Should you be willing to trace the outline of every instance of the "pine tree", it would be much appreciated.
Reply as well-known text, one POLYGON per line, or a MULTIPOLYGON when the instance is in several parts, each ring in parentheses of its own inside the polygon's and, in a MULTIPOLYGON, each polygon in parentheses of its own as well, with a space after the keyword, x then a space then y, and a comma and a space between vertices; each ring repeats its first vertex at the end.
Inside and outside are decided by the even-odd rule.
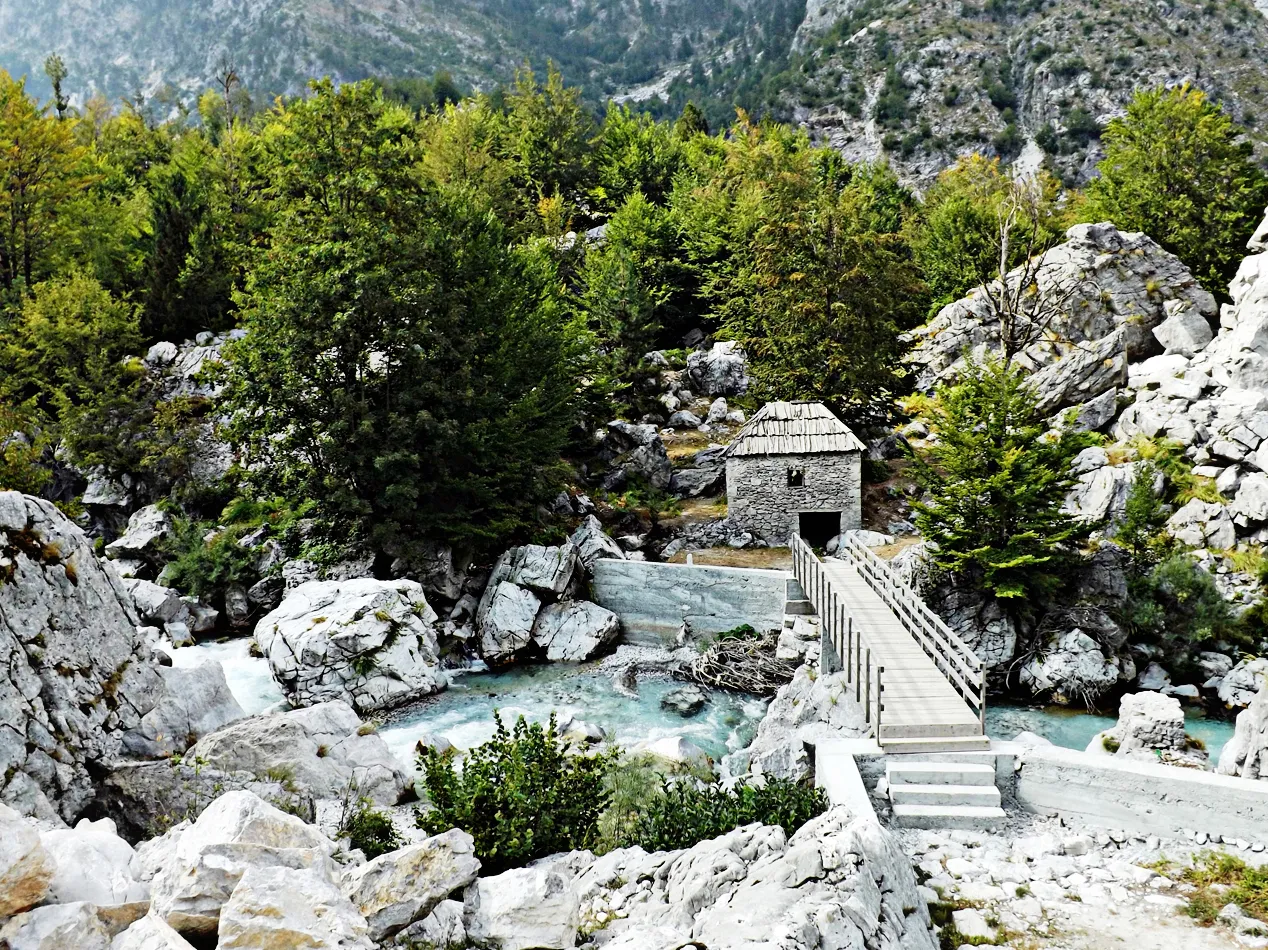
POLYGON ((1060 583, 1066 566, 1077 556, 1077 544, 1095 525, 1073 519, 1061 509, 1073 481, 1069 473, 1071 459, 1090 442, 1086 435, 1067 430, 1052 434, 1037 405, 1036 396, 1020 368, 992 359, 982 363, 969 362, 957 381, 938 390, 930 422, 937 437, 925 456, 915 459, 914 473, 927 498, 915 505, 917 526, 932 545, 935 565, 956 575, 965 575, 999 598, 1025 605, 1035 595, 1050 594, 1060 583))

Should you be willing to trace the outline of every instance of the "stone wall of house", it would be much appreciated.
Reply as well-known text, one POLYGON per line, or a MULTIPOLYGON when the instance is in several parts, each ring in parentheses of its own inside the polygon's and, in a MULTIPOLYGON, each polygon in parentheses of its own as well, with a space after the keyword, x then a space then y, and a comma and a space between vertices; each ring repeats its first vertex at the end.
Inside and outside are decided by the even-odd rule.
POLYGON ((771 542, 784 542, 798 527, 798 513, 809 511, 841 511, 841 531, 861 528, 861 455, 858 451, 825 455, 784 455, 731 457, 727 462, 728 521, 771 542), (801 486, 789 486, 789 470, 801 470, 803 477, 801 486))

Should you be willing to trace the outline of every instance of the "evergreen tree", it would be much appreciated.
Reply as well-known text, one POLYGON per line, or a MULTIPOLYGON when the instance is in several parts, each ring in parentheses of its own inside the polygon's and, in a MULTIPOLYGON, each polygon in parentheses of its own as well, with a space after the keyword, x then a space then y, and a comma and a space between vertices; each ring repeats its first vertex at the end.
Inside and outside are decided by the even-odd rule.
POLYGON ((1124 117, 1111 120, 1102 137, 1106 157, 1098 165, 1100 175, 1088 187, 1089 207, 1086 213, 1095 220, 1108 219, 1124 230, 1143 231, 1181 259, 1207 290, 1223 296, 1246 251, 1246 244, 1268 204, 1268 177, 1255 165, 1252 148, 1226 113, 1202 92, 1187 85, 1137 92, 1124 117))
POLYGON ((1020 368, 995 360, 967 364, 958 381, 938 389, 930 421, 937 438, 925 456, 916 458, 914 472, 928 499, 915 505, 917 526, 934 547, 934 564, 952 573, 966 576, 999 598, 1017 603, 1023 611, 1033 597, 1051 594, 1061 582, 1066 565, 1077 556, 1077 545, 1095 525, 1073 519, 1061 509, 1073 481, 1068 471, 1073 457, 1090 443, 1087 435, 1065 430, 1053 435, 1037 405, 1036 397, 1020 368))

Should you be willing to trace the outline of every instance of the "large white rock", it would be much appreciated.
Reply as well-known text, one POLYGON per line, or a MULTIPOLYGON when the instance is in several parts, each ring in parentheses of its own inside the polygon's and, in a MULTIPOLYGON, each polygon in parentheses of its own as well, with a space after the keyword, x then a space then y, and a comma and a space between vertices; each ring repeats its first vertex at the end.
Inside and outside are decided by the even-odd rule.
POLYGON ((55 869, 52 858, 42 844, 39 833, 34 826, 9 807, 0 803, 0 918, 16 914, 42 903, 47 897, 55 869))
POLYGON ((255 629, 255 640, 268 659, 273 677, 293 705, 304 706, 332 700, 345 700, 360 713, 382 710, 444 690, 446 681, 439 669, 437 636, 434 627, 437 617, 425 599, 420 583, 407 580, 380 581, 367 577, 341 581, 310 581, 291 591, 279 607, 260 620, 255 629))
POLYGON ((143 621, 156 625, 162 625, 175 620, 180 616, 184 605, 177 590, 146 580, 128 576, 121 582, 131 595, 138 614, 143 621))
POLYGON ((248 791, 227 792, 209 806, 191 826, 172 830, 163 845, 151 850, 147 858, 161 867, 151 883, 152 911, 181 933, 208 935, 216 932, 222 906, 227 902, 244 874, 251 868, 317 869, 322 875, 331 875, 330 858, 336 846, 315 828, 269 804, 248 791))
POLYGON ((1174 353, 1191 359, 1211 342, 1213 334, 1207 319, 1193 307, 1177 301, 1168 301, 1165 307, 1168 316, 1163 322, 1153 329, 1153 334, 1166 349, 1167 354, 1174 353))
POLYGON ((541 603, 537 596, 531 591, 507 581, 500 581, 488 596, 487 607, 482 603, 477 621, 481 654, 490 665, 499 665, 507 662, 530 642, 534 625, 541 603))
POLYGON ((368 923, 371 939, 381 942, 427 916, 450 894, 475 880, 481 864, 474 854, 473 840, 469 834, 456 828, 442 834, 380 856, 363 865, 351 867, 343 874, 342 889, 368 923))
POLYGON ((477 946, 509 950, 570 950, 575 946, 579 920, 579 896, 572 886, 578 873, 586 868, 594 858, 587 851, 544 858, 528 867, 510 870, 498 875, 478 879, 467 888, 464 897, 464 923, 468 939, 477 946))
POLYGON ((43 906, 11 918, 0 927, 0 946, 7 950, 110 950, 112 934, 99 917, 94 906, 84 901, 43 906))
POLYGON ((160 667, 159 672, 164 687, 156 704, 123 739, 124 748, 131 755, 143 758, 164 758, 184 751, 204 736, 246 715, 228 687, 223 666, 218 662, 210 661, 194 667, 160 667))
POLYGON ((126 531, 118 539, 106 545, 105 550, 108 556, 115 559, 138 559, 155 555, 157 543, 169 535, 173 527, 171 518, 166 512, 154 505, 148 505, 134 512, 129 519, 126 531))
POLYGON ((1121 701, 1118 721, 1114 727, 1095 736, 1088 747, 1087 752, 1102 754, 1110 751, 1104 742, 1108 737, 1117 747, 1112 754, 1120 757, 1204 768, 1207 757, 1205 751, 1190 749, 1185 732, 1185 715, 1178 699, 1155 692, 1144 692, 1124 695, 1121 701))
POLYGON ((134 878, 131 867, 135 854, 132 846, 117 835, 114 822, 109 819, 91 820, 82 818, 74 828, 45 831, 40 834, 41 843, 52 859, 56 871, 50 883, 48 899, 50 903, 88 902, 103 907, 149 900, 149 885, 134 878))
POLYGON ((398 936, 398 943, 408 947, 411 940, 414 946, 439 950, 464 950, 470 946, 463 922, 463 903, 455 900, 445 900, 438 905, 429 916, 409 927, 398 936))
POLYGON ((504 555, 506 575, 505 579, 519 586, 528 588, 541 595, 559 597, 568 590, 579 562, 578 550, 572 543, 555 546, 527 545, 511 549, 504 555))
POLYGON ((85 534, 49 502, 15 492, 0 492, 0 799, 23 813, 74 821, 96 794, 96 775, 120 755, 122 736, 154 705, 160 686, 155 660, 138 630, 135 606, 111 566, 101 564, 85 534))
POLYGON ((352 783, 359 794, 381 804, 396 804, 413 784, 408 774, 392 754, 383 738, 367 728, 345 702, 333 701, 301 709, 257 716, 235 722, 203 738, 192 748, 189 758, 226 771, 245 770, 258 776, 285 775, 289 783, 319 799, 340 797, 352 783))
POLYGON ((280 950, 284 948, 303 948, 307 950, 375 950, 366 921, 332 882, 328 875, 318 868, 248 867, 220 912, 217 947, 221 950, 280 950))
POLYGON ((601 606, 585 601, 564 601, 544 607, 537 616, 532 635, 533 640, 546 651, 547 658, 553 661, 583 661, 589 659, 616 641, 620 634, 620 621, 615 613, 601 606))
POLYGON ((1113 659, 1107 658, 1097 642, 1081 630, 1076 628, 1050 640, 1045 647, 1022 667, 1020 675, 1022 684, 1036 694, 1050 694, 1057 702, 1067 702, 1077 699, 1095 699, 1111 688, 1119 680, 1120 668, 1113 659))
POLYGON ((1246 475, 1239 483, 1234 501, 1230 507, 1233 516, 1241 523, 1242 518, 1249 523, 1258 523, 1268 520, 1268 474, 1261 472, 1253 472, 1246 475))

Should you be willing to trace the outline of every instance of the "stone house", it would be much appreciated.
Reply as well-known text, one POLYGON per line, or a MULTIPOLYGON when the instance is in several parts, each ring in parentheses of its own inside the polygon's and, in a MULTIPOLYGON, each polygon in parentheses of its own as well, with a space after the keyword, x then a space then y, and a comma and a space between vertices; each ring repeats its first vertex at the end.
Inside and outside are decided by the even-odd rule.
POLYGON ((728 521, 771 542, 786 542, 794 531, 814 545, 821 545, 842 531, 861 528, 861 456, 866 446, 821 402, 777 402, 766 403, 741 429, 726 451, 728 521))

